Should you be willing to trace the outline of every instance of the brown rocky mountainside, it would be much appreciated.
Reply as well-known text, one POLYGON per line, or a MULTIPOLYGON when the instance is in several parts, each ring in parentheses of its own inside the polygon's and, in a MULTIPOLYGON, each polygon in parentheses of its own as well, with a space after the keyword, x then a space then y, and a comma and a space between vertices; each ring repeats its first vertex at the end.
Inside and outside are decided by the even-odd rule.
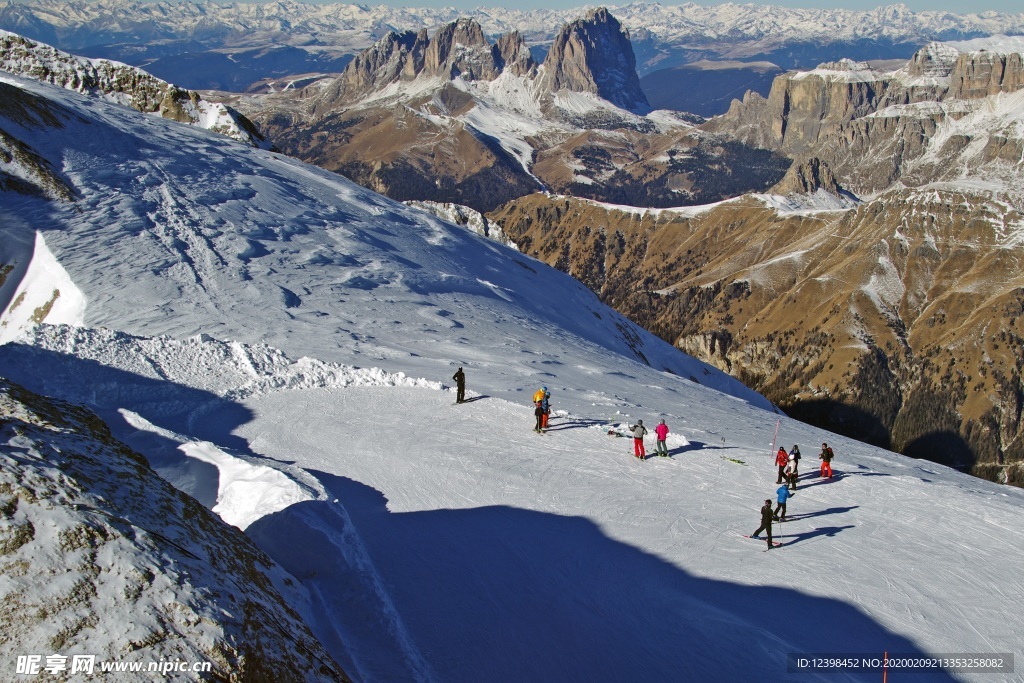
POLYGON ((751 196, 700 210, 626 210, 571 198, 536 195, 518 200, 489 215, 526 252, 579 278, 611 305, 680 348, 739 377, 797 417, 865 441, 970 470, 991 479, 1024 485, 1024 437, 1020 434, 1024 324, 1024 272, 1021 268, 1021 203, 997 202, 965 191, 890 191, 854 210, 824 212, 780 211, 751 196))

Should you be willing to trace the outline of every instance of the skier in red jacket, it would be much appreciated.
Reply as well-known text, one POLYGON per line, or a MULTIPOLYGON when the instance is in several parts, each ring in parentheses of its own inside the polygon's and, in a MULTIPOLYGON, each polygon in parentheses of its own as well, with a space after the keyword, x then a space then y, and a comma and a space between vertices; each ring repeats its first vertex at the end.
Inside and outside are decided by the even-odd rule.
POLYGON ((777 484, 782 484, 785 476, 784 470, 789 461, 789 457, 786 451, 783 447, 780 447, 777 454, 776 463, 778 466, 778 473, 777 484))

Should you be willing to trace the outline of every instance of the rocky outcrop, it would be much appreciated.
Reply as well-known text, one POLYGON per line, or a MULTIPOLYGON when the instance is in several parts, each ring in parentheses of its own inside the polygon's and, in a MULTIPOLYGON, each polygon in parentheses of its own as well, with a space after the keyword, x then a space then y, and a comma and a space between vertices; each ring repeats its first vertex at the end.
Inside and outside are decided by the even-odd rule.
POLYGON ((429 42, 425 29, 419 32, 408 31, 401 33, 389 32, 372 46, 358 55, 348 64, 343 72, 320 97, 319 108, 323 110, 333 109, 338 102, 355 101, 366 94, 374 92, 394 82, 412 80, 422 72, 425 61, 425 55, 429 42))
POLYGON ((257 147, 270 147, 251 122, 239 113, 221 104, 206 101, 198 93, 176 87, 137 68, 113 61, 84 59, 62 52, 50 46, 0 30, 0 70, 49 83, 85 94, 105 97, 145 113, 155 113, 165 118, 191 125, 198 125, 257 147))
POLYGON ((815 157, 813 157, 802 162, 794 163, 780 182, 770 189, 770 193, 787 195, 792 194, 812 194, 820 190, 836 196, 841 196, 842 190, 827 163, 815 157))
POLYGON ((0 624, 4 625, 0 653, 9 662, 34 655, 42 668, 51 657, 69 673, 73 655, 91 657, 97 674, 102 663, 165 662, 208 667, 200 676, 196 669, 174 668, 186 678, 228 681, 350 681, 348 677, 313 634, 298 612, 305 598, 294 581, 244 534, 159 477, 141 456, 113 438, 106 425, 94 414, 77 406, 39 396, 0 378, 0 624))
POLYGON ((536 75, 537 65, 522 35, 516 30, 499 37, 495 45, 495 49, 497 53, 499 66, 502 72, 507 72, 519 77, 532 77, 536 75))
POLYGON ((604 7, 590 11, 587 16, 564 26, 553 42, 543 65, 542 85, 545 91, 555 93, 561 90, 594 94, 628 111, 639 112, 649 111, 650 107, 640 86, 633 49, 628 34, 617 20, 604 7))
POLYGON ((423 69, 423 75, 452 79, 458 77, 467 80, 492 80, 500 74, 500 65, 495 58, 496 54, 487 40, 480 25, 475 20, 463 18, 443 26, 435 33, 426 50, 423 69))
MULTIPOLYGON (((0 191, 13 191, 22 194, 39 196, 62 201, 72 201, 77 195, 70 180, 64 177, 28 145, 4 129, 0 127, 0 191)), ((60 119, 49 102, 12 85, 0 82, 0 114, 29 128, 42 125, 61 126, 60 119)))
POLYGON ((957 99, 977 99, 1000 93, 1012 93, 1024 87, 1024 55, 1018 53, 1002 54, 982 51, 960 55, 950 75, 949 97, 957 99))

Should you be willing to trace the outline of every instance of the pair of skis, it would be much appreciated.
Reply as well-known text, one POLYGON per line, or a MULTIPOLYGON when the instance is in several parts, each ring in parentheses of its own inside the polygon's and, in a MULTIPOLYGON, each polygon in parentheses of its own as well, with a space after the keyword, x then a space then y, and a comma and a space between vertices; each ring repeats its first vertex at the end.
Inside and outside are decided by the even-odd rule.
MULTIPOLYGON (((783 546, 784 544, 780 542, 772 541, 772 544, 770 548, 766 548, 765 551, 775 548, 783 546)), ((743 535, 744 538, 746 538, 759 541, 764 540, 759 537, 748 535, 743 535)))

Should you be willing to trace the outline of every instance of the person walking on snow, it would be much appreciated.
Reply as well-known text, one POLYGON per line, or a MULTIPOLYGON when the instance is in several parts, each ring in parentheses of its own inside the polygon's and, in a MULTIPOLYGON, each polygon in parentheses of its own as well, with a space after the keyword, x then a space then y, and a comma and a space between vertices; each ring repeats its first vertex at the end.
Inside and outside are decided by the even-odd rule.
POLYGON ((761 524, 756 531, 751 534, 751 538, 758 539, 761 531, 766 531, 768 548, 772 548, 773 544, 772 537, 772 523, 773 519, 772 506, 770 499, 766 499, 761 509, 761 524))
POLYGON ((460 366, 452 378, 456 382, 457 394, 456 403, 461 403, 465 401, 465 374, 462 367, 460 366))
POLYGON ((797 462, 796 457, 793 453, 788 456, 788 463, 784 469, 785 479, 791 489, 796 491, 798 478, 797 469, 797 462))
POLYGON ((833 474, 831 466, 831 462, 834 457, 834 451, 825 443, 823 443, 821 453, 818 458, 822 460, 821 469, 821 477, 825 477, 832 478, 833 474))
POLYGON ((785 476, 785 469, 789 458, 784 448, 780 447, 777 453, 776 459, 776 463, 778 467, 778 471, 777 484, 782 484, 785 476))
POLYGON ((790 457, 795 457, 795 466, 793 470, 794 474, 798 476, 798 470, 799 462, 801 458, 801 454, 798 445, 794 445, 789 454, 790 457))
POLYGON ((636 458, 644 460, 646 456, 643 440, 643 437, 649 432, 643 425, 643 421, 638 419, 637 424, 630 427, 634 437, 634 453, 636 458))
POLYGON ((782 485, 777 490, 778 504, 773 514, 773 518, 778 521, 783 522, 785 521, 787 503, 788 499, 791 495, 786 485, 782 485))
POLYGON ((666 457, 668 456, 668 452, 666 442, 666 440, 669 430, 663 418, 655 429, 656 439, 657 437, 656 447, 656 451, 659 456, 666 457))

